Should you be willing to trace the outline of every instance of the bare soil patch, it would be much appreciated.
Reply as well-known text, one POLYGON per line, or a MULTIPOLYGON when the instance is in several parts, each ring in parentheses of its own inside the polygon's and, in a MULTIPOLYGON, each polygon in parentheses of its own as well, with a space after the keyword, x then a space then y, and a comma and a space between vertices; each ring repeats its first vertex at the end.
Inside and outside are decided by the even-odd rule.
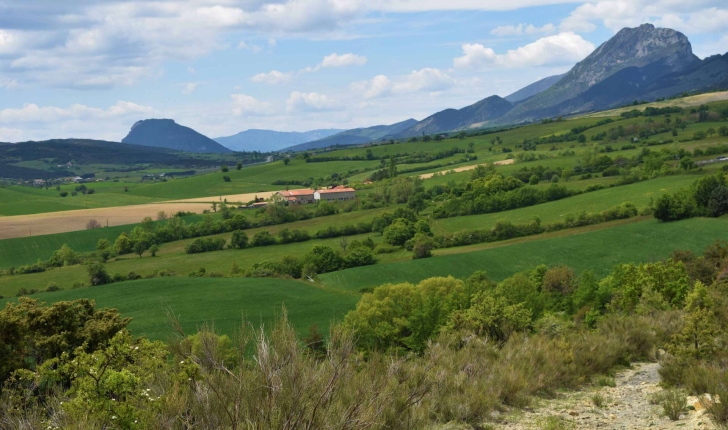
POLYGON ((168 214, 184 211, 199 213, 206 209, 210 209, 212 202, 220 203, 226 200, 230 203, 247 202, 253 200, 256 196, 260 198, 268 198, 275 192, 241 194, 169 201, 137 205, 65 211, 37 214, 0 217, 0 239, 60 233, 80 230, 84 230, 89 220, 96 220, 103 226, 113 226, 137 223, 147 216, 156 219, 157 212, 164 211, 168 214))
MULTIPOLYGON (((436 173, 443 174, 448 173, 452 171, 456 172, 460 172, 472 170, 476 168, 481 165, 486 165, 484 164, 475 164, 477 165, 464 166, 456 168, 441 171, 437 172, 422 174, 419 177, 422 179, 428 179, 433 177, 436 173)), ((509 165, 514 163, 516 159, 507 159, 503 160, 497 161, 492 164, 496 165, 509 165)))

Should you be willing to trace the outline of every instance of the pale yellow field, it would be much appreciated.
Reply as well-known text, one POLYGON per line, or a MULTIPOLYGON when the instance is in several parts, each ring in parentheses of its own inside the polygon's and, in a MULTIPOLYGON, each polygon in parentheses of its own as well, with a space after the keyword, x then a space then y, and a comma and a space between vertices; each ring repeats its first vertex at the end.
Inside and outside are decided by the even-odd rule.
POLYGON ((252 201, 256 196, 260 198, 268 198, 275 192, 261 192, 256 193, 221 196, 184 200, 166 201, 147 204, 55 212, 39 214, 0 217, 0 239, 60 233, 85 229, 89 220, 95 219, 103 226, 112 226, 139 223, 144 217, 149 216, 155 219, 158 212, 164 211, 168 214, 184 211, 199 213, 206 209, 211 209, 211 202, 221 202, 225 200, 231 203, 252 201))
MULTIPOLYGON (((428 179, 433 177, 436 173, 443 174, 448 173, 452 171, 457 172, 461 172, 475 169, 477 166, 485 164, 478 164, 474 165, 464 166, 439 172, 430 173, 422 174, 419 177, 422 179, 428 179)), ((492 164, 496 165, 509 165, 514 163, 516 161, 513 159, 508 159, 497 161, 492 164)))
POLYGON ((622 112, 626 112, 635 109, 642 111, 647 107, 653 107, 658 108, 670 106, 690 107, 720 101, 724 101, 728 100, 728 91, 724 91, 722 92, 706 93, 682 98, 651 103, 635 106, 631 106, 584 115, 584 117, 600 117, 619 116, 622 112))

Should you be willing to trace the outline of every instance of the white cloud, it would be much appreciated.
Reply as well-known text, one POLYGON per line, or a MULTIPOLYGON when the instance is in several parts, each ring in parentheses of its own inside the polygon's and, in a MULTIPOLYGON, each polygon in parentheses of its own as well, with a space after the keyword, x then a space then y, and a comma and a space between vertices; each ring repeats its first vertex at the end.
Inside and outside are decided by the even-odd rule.
POLYGON ((41 107, 36 104, 26 104, 21 108, 17 109, 9 108, 0 110, 0 123, 18 123, 49 122, 70 119, 77 119, 112 118, 140 114, 150 114, 155 112, 154 108, 124 101, 120 101, 106 109, 90 107, 85 105, 77 104, 72 105, 68 108, 61 108, 49 106, 41 107))
POLYGON ((246 43, 245 41, 240 41, 237 46, 238 49, 242 49, 249 50, 255 53, 262 51, 263 48, 257 45, 253 44, 246 43))
POLYGON ((260 73, 251 77, 251 81, 258 83, 264 83, 274 85, 290 82, 294 74, 291 72, 281 72, 277 70, 273 70, 267 73, 260 73))
POLYGON ((268 44, 270 47, 274 47, 278 44, 277 43, 276 39, 272 38, 269 38, 268 40, 268 44))
POLYGON ((72 137, 81 138, 104 139, 118 141, 126 134, 133 123, 139 120, 158 115, 158 111, 151 107, 125 101, 119 101, 107 108, 100 108, 79 104, 75 104, 64 108, 52 106, 41 106, 31 103, 26 104, 19 108, 7 108, 0 111, 0 135, 5 137, 2 140, 16 141, 21 140, 38 140, 54 138, 65 138, 72 137))
POLYGON ((651 22, 658 26, 663 26, 690 33, 708 33, 728 29, 728 11, 724 0, 697 0, 689 2, 673 0, 655 2, 651 0, 598 0, 579 6, 566 18, 562 21, 560 27, 562 31, 588 32, 597 29, 597 24, 601 24, 615 32, 625 27, 634 27, 647 22, 651 22))
POLYGON ((458 81, 439 69, 429 68, 414 71, 393 81, 384 75, 379 75, 370 80, 351 83, 351 89, 355 92, 360 93, 367 99, 371 99, 383 97, 391 95, 423 92, 424 93, 434 93, 447 90, 456 85, 458 81))
POLYGON ((526 24, 521 23, 516 26, 512 25, 499 26, 490 31, 490 34, 500 37, 513 36, 540 34, 552 34, 556 32, 556 28, 553 24, 549 23, 541 27, 536 27, 531 24, 526 25, 526 24))
POLYGON ((289 98, 286 103, 287 107, 286 106, 287 111, 326 111, 336 109, 340 107, 339 101, 330 98, 326 95, 315 92, 305 93, 295 91, 291 93, 289 98))
POLYGON ((182 92, 185 95, 189 95, 193 93, 196 89, 197 85, 197 83, 194 83, 190 82, 191 83, 186 83, 182 92))
POLYGON ((463 44, 462 49, 464 55, 453 60, 454 67, 458 69, 507 68, 514 68, 540 66, 578 62, 587 56, 595 49, 594 45, 575 33, 567 32, 542 38, 534 42, 502 54, 496 54, 492 48, 488 48, 480 44, 463 44))
POLYGON ((322 67, 340 67, 356 65, 360 66, 366 64, 368 60, 366 57, 358 55, 352 53, 348 53, 340 55, 336 53, 332 53, 323 59, 319 66, 322 67))
POLYGON ((188 73, 192 74, 196 74, 196 70, 194 68, 190 67, 188 67, 187 70, 188 73))
POLYGON ((20 140, 22 135, 22 130, 9 128, 0 127, 0 142, 16 142, 20 140))
POLYGON ((249 95, 239 93, 237 94, 232 94, 231 96, 233 107, 233 113, 237 116, 250 116, 269 115, 273 113, 273 106, 268 102, 260 101, 249 95))
POLYGON ((356 65, 364 65, 368 61, 366 57, 351 53, 343 54, 332 53, 324 58, 320 63, 313 67, 309 66, 294 72, 281 72, 277 70, 273 70, 267 73, 260 73, 252 77, 250 81, 261 83, 266 83, 271 85, 275 85, 290 82, 295 76, 307 73, 313 73, 323 68, 332 67, 340 67, 356 65))

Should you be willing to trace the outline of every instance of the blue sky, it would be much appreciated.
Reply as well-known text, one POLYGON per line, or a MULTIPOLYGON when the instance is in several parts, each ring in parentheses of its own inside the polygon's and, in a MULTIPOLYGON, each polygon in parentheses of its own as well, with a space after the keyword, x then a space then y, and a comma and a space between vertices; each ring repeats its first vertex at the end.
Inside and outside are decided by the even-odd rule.
POLYGON ((447 107, 460 108, 493 94, 506 95, 541 78, 566 71, 621 28, 648 22, 682 31, 690 38, 695 53, 701 57, 728 51, 728 6, 725 1, 563 0, 228 0, 152 1, 130 0, 0 0, 0 142, 76 137, 121 140, 135 121, 147 118, 172 118, 211 137, 229 135, 252 127, 294 132, 320 128, 349 128, 396 122, 412 117, 418 120, 447 107))

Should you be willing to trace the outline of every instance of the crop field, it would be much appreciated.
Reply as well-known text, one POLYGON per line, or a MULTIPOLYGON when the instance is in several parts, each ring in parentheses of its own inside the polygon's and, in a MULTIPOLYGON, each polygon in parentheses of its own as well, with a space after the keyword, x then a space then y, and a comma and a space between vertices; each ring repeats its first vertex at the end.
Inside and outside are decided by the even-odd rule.
MULTIPOLYGON (((165 340, 173 334, 167 319, 167 311, 174 313, 187 333, 192 334, 204 324, 211 324, 222 333, 233 334, 246 321, 257 327, 262 323, 267 327, 281 314, 284 305, 291 322, 300 334, 305 334, 312 324, 316 324, 322 332, 326 333, 331 322, 340 319, 349 310, 354 308, 359 295, 323 289, 302 282, 278 279, 216 278, 156 278, 114 284, 98 287, 39 294, 32 297, 47 302, 52 302, 85 298, 95 300, 98 307, 109 307, 118 309, 123 315, 133 318, 130 329, 133 333, 154 339, 165 340)), ((0 300, 0 306, 4 306, 7 300, 0 300)))
POLYGON ((320 275, 322 284, 327 288, 355 291, 388 283, 415 282, 434 276, 451 276, 464 278, 479 270, 486 271, 493 280, 502 280, 519 271, 530 269, 540 264, 555 265, 568 265, 577 271, 592 270, 599 276, 606 276, 617 263, 651 261, 667 257, 674 249, 700 251, 717 240, 728 240, 728 217, 717 219, 700 218, 670 223, 659 223, 654 219, 638 222, 615 222, 616 226, 610 228, 600 225, 560 232, 553 238, 542 235, 508 241, 435 251, 436 257, 429 259, 403 261, 351 269, 320 275))
MULTIPOLYGON (((273 192, 240 194, 213 198, 183 200, 91 209, 84 209, 0 217, 0 239, 16 238, 37 235, 43 235, 83 230, 90 220, 96 220, 104 226, 113 226, 126 225, 140 222, 143 218, 148 216, 155 218, 157 213, 161 211, 171 214, 181 211, 199 213, 210 208, 210 202, 214 201, 219 202, 226 200, 230 202, 241 201, 249 201, 256 197, 268 198, 273 192)), ((0 260, 0 267, 4 266, 0 260)))

